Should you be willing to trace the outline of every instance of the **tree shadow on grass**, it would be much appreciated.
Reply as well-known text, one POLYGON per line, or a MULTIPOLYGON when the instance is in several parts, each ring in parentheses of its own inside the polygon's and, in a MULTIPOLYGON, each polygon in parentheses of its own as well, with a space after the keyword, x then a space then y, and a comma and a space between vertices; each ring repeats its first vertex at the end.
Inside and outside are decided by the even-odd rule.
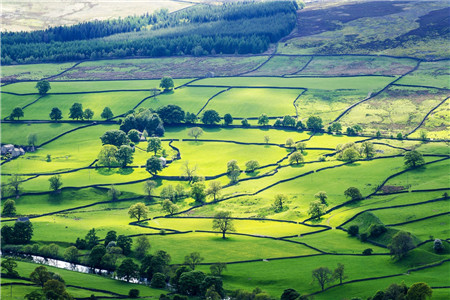
POLYGON ((134 172, 134 168, 120 168, 117 172, 117 174, 124 175, 129 175, 133 173, 134 172))
POLYGON ((117 172, 116 168, 100 168, 96 169, 97 173, 104 176, 109 176, 115 174, 117 172))
POLYGON ((63 199, 64 198, 62 193, 60 192, 53 192, 48 195, 48 202, 53 205, 56 205, 61 204, 61 203, 63 199))

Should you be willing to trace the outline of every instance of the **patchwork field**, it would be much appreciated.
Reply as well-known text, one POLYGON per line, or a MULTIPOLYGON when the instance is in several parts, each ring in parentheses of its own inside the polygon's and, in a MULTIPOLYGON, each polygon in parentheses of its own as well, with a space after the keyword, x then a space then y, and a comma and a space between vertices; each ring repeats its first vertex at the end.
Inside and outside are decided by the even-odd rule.
MULTIPOLYGON (((172 278, 189 253, 198 252, 203 259, 194 269, 210 275, 211 264, 223 263, 227 266, 221 276, 225 291, 230 294, 237 289, 251 291, 258 287, 268 295, 265 299, 278 299, 285 289, 292 288, 311 299, 365 299, 392 284, 426 282, 433 290, 433 299, 449 299, 449 193, 448 108, 449 86, 443 61, 420 62, 416 59, 366 55, 310 55, 305 55, 268 55, 241 57, 192 57, 88 61, 71 68, 74 64, 8 66, 1 79, 17 81, 1 87, 1 142, 24 148, 28 153, 12 159, 7 155, 2 156, 2 209, 10 199, 15 201, 16 215, 2 215, 2 227, 13 225, 18 217, 29 217, 34 229, 30 247, 37 247, 36 255, 47 256, 41 249, 54 243, 59 252, 54 257, 63 260, 65 251, 94 227, 101 244, 109 231, 129 237, 133 245, 129 255, 117 255, 116 268, 129 257, 140 266, 144 263, 137 246, 144 235, 152 246, 144 254, 153 255, 165 251, 172 257, 162 273, 172 278), (151 134, 133 142, 133 159, 124 167, 103 165, 99 154, 103 148, 101 137, 105 132, 126 127, 125 117, 130 114, 138 120, 133 126, 151 134), (160 149, 146 151, 152 134, 150 125, 138 127, 140 122, 150 122, 152 112, 173 104, 200 119, 164 123, 160 149), (326 283, 323 290, 317 282, 311 283, 313 270, 322 267, 334 270, 340 264, 346 266, 342 286, 337 279, 326 283), (392 258, 388 247, 399 231, 410 232, 413 245, 403 259, 392 258), (226 232, 226 240, 212 222, 219 212, 230 212, 235 231, 226 232), (69 111, 74 102, 95 112, 89 120, 69 120, 69 111), (153 172, 146 171, 147 161, 154 155, 165 158, 165 168, 153 172), (414 169, 405 165, 405 159, 413 150, 423 155, 423 165, 414 169), (159 87, 161 76, 174 77, 174 89, 153 94, 151 90, 159 87), (141 202, 149 210, 140 220, 129 217, 129 207, 141 202), (38 80, 49 76, 51 88, 42 98, 35 87, 38 80), (204 125, 204 112, 215 110, 221 120, 204 125), (55 123, 48 115, 54 106, 62 111, 62 119, 55 123), (49 180, 58 174, 63 185, 52 192, 49 180), (310 124, 310 116, 321 117, 322 127, 315 131, 310 124), (105 107, 110 107, 115 117, 106 121, 100 116, 105 107), (239 169, 234 181, 227 164, 234 160, 239 169), (362 194, 353 201, 346 192, 352 186, 362 194), (435 238, 442 241, 444 250, 436 252, 433 247, 435 238), (375 225, 386 229, 378 236, 370 235, 375 225), (23 116, 15 119, 11 114, 16 107, 22 108, 23 116), (169 199, 177 206, 172 212, 162 205, 169 199), (294 126, 281 123, 284 116, 293 116, 294 126), (351 225, 358 225, 359 233, 353 236, 347 232, 351 225), (148 180, 154 181, 150 198, 145 188, 148 180), (257 124, 262 113, 270 118, 268 123, 257 124), (205 190, 214 185, 221 187, 216 195, 205 190), (232 123, 225 125, 224 114, 232 115, 232 123), (327 193, 323 204, 318 200, 320 191, 327 193), (367 145, 374 146, 368 158, 364 152, 367 145), (195 127, 201 128, 202 134, 195 137, 192 132, 195 127), (340 131, 328 127, 337 121, 341 126, 340 131), (313 205, 318 205, 319 217, 314 216, 313 205), (248 161, 257 161, 257 167, 249 168, 248 161), (194 194, 196 186, 203 190, 203 195, 194 194), (30 151, 34 133, 36 150, 30 151), (195 170, 191 179, 185 169, 195 170), (242 125, 243 118, 249 118, 249 125, 242 125), (350 151, 355 157, 346 158, 350 151), (298 163, 294 158, 301 153, 298 163)), ((141 297, 158 297, 169 290, 149 288, 144 282, 138 285, 100 275, 84 274, 47 266, 65 278, 68 292, 77 298, 126 297, 131 288, 139 288, 141 297)), ((2 278, 2 294, 7 295, 12 290, 14 296, 6 299, 21 299, 38 288, 27 279, 38 264, 19 260, 17 270, 22 279, 2 278)), ((89 264, 90 250, 79 248, 78 259, 81 264, 89 264)), ((24 245, 3 245, 3 250, 24 252, 24 245)), ((399 8, 391 7, 391 16, 410 4, 399 4, 399 8)), ((327 34, 318 29, 306 37, 327 34)), ((288 53, 291 41, 280 50, 288 53)), ((347 25, 358 20, 346 20, 347 25)))

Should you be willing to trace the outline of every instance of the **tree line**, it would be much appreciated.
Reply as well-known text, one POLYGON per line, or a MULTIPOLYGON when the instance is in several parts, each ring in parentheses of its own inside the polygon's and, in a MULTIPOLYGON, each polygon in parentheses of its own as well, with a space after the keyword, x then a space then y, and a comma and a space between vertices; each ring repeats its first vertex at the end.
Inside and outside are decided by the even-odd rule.
POLYGON ((275 42, 292 31, 296 23, 297 3, 289 1, 246 3, 230 3, 222 5, 199 5, 170 15, 165 9, 149 14, 105 21, 92 21, 70 26, 61 26, 33 32, 7 32, 2 34, 1 59, 2 64, 21 63, 47 62, 132 56, 149 56, 153 57, 183 55, 234 54, 260 53, 266 51, 270 42, 275 42))

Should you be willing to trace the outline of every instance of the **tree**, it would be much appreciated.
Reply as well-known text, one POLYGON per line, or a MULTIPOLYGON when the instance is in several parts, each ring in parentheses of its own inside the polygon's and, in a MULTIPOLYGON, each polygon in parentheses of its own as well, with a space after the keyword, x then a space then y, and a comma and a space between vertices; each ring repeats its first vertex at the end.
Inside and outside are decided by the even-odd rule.
POLYGON ((296 123, 295 119, 292 117, 288 115, 287 115, 283 117, 282 121, 282 125, 285 127, 295 127, 296 123))
POLYGON ((109 189, 108 190, 108 195, 112 201, 116 201, 119 197, 121 193, 118 189, 116 189, 114 185, 111 185, 109 189))
POLYGON ((67 248, 64 253, 64 260, 65 260, 71 263, 77 263, 78 261, 78 250, 75 246, 71 246, 67 248))
POLYGON ((147 237, 145 236, 139 236, 136 241, 136 250, 135 248, 136 257, 140 259, 144 258, 147 252, 151 247, 150 243, 147 237))
POLYGON ((327 199, 328 197, 326 192, 324 191, 320 191, 314 195, 315 198, 320 200, 321 203, 327 206, 328 206, 327 199))
POLYGON ((141 202, 140 202, 130 206, 128 213, 130 218, 136 218, 138 221, 139 222, 142 218, 145 219, 147 218, 149 211, 145 204, 141 202))
POLYGON ((165 124, 169 124, 180 123, 185 120, 185 114, 184 110, 180 107, 176 105, 168 105, 158 108, 156 112, 164 123, 165 124))
POLYGON ((389 249, 391 254, 395 259, 399 259, 403 258, 407 254, 409 250, 413 249, 415 247, 412 236, 409 232, 399 231, 394 235, 392 239, 391 244, 388 245, 388 249, 389 249))
POLYGON ((35 268, 35 269, 30 275, 30 280, 36 284, 41 286, 42 288, 46 282, 51 279, 51 275, 50 272, 48 272, 47 268, 43 266, 39 266, 35 268))
POLYGON ((34 146, 36 145, 37 141, 37 134, 35 133, 30 133, 27 137, 28 145, 35 147, 34 146))
POLYGON ((197 122, 198 118, 196 114, 194 113, 187 112, 185 116, 185 122, 188 124, 195 124, 197 122))
POLYGON ((8 258, 3 259, 1 263, 1 266, 2 272, 6 273, 6 276, 12 278, 19 277, 19 273, 14 269, 16 269, 18 265, 14 259, 10 257, 6 257, 8 258))
POLYGON ((131 147, 127 145, 121 145, 116 154, 116 159, 119 165, 123 168, 125 167, 133 162, 133 151, 131 147))
POLYGON ((197 265, 203 261, 204 259, 205 258, 201 257, 199 252, 193 252, 188 255, 185 256, 184 260, 184 264, 188 265, 192 270, 195 270, 196 265, 197 265))
POLYGON ((363 142, 361 146, 362 153, 364 153, 364 154, 367 159, 373 157, 375 155, 375 151, 373 143, 369 142, 363 142))
POLYGON ((322 204, 320 200, 316 200, 311 202, 310 203, 308 213, 311 217, 312 218, 320 218, 326 211, 326 206, 323 204, 322 204))
POLYGON ((351 199, 351 201, 356 201, 364 199, 361 193, 358 188, 354 187, 350 187, 346 190, 345 190, 344 194, 346 197, 351 199))
POLYGON ((415 150, 413 150, 408 152, 407 152, 404 157, 404 163, 407 168, 415 168, 421 166, 425 164, 425 162, 421 153, 415 150))
POLYGON ((110 242, 116 242, 117 240, 117 232, 113 230, 112 231, 108 231, 104 240, 104 244, 106 247, 108 246, 110 242))
POLYGON ((164 76, 161 80, 159 87, 164 89, 164 93, 165 92, 171 91, 174 87, 174 82, 172 78, 173 77, 168 76, 164 76))
POLYGON ((120 265, 117 270, 117 276, 120 278, 124 278, 128 283, 132 278, 137 278, 139 274, 138 269, 138 265, 134 263, 132 259, 130 258, 125 258, 120 265))
POLYGON ((98 164, 109 168, 114 167, 118 165, 117 156, 118 148, 113 145, 107 144, 103 146, 98 156, 98 164))
POLYGON ((326 284, 332 281, 333 278, 331 270, 330 270, 326 267, 320 267, 318 268, 313 270, 312 272, 313 282, 316 281, 318 282, 320 286, 322 291, 323 291, 326 284))
POLYGON ((226 239, 225 233, 230 232, 236 231, 235 230, 234 223, 232 218, 231 216, 231 212, 226 211, 222 211, 215 214, 212 224, 212 228, 215 229, 219 230, 222 234, 222 239, 226 239))
POLYGON ((162 149, 161 142, 161 140, 160 139, 156 137, 153 137, 148 139, 147 152, 154 152, 154 155, 156 155, 158 151, 162 149))
POLYGON ((249 127, 250 125, 247 119, 245 118, 241 120, 241 123, 243 127, 249 127))
POLYGON ((370 237, 375 238, 376 238, 387 232, 387 231, 386 227, 382 224, 371 224, 368 230, 369 234, 370 237))
POLYGON ((292 138, 288 138, 285 143, 285 145, 287 148, 291 148, 294 144, 294 140, 292 138))
POLYGON ((372 248, 368 248, 366 249, 361 253, 364 255, 372 255, 373 251, 373 249, 372 248))
POLYGON ((299 298, 300 296, 300 294, 294 289, 285 289, 282 295, 281 296, 280 300, 295 300, 299 298))
POLYGON ((220 193, 222 189, 221 183, 218 181, 212 181, 208 183, 210 184, 209 185, 207 191, 206 189, 206 194, 208 195, 212 195, 213 197, 213 201, 216 201, 217 197, 219 197, 220 193))
POLYGON ((152 277, 152 279, 150 283, 150 286, 153 288, 165 288, 166 286, 166 277, 164 274, 160 273, 155 273, 152 277))
POLYGON ((360 156, 358 152, 354 147, 349 147, 351 148, 347 148, 342 152, 341 159, 344 161, 353 162, 357 160, 360 156))
POLYGON ((258 125, 264 125, 262 126, 268 125, 269 121, 269 119, 267 115, 265 114, 261 114, 258 118, 258 125))
POLYGON ((203 131, 200 127, 193 127, 191 128, 190 128, 188 132, 188 136, 193 137, 195 140, 202 135, 203 135, 204 132, 203 131))
POLYGON ((289 157, 289 162, 292 164, 298 164, 304 161, 304 158, 301 152, 299 151, 294 151, 289 157))
POLYGON ((254 172, 258 167, 259 169, 260 165, 258 161, 254 160, 249 160, 251 161, 247 161, 245 165, 246 167, 246 172, 250 172, 248 173, 254 172))
POLYGON ((213 276, 217 276, 220 277, 223 271, 227 269, 227 265, 224 263, 215 263, 210 266, 210 271, 213 276))
POLYGON ((117 239, 117 246, 121 248, 123 252, 124 255, 129 255, 131 252, 132 243, 133 243, 132 239, 130 237, 122 235, 119 235, 117 239))
POLYGON ((426 131, 422 130, 421 132, 420 130, 419 136, 420 134, 420 139, 424 142, 426 142, 428 140, 427 133, 426 131))
POLYGON ((178 211, 178 206, 168 199, 165 199, 161 204, 163 210, 169 214, 170 215, 172 215, 178 211))
POLYGON ((57 107, 53 107, 49 115, 50 119, 57 122, 58 120, 62 119, 62 114, 61 110, 57 107))
POLYGON ((94 268, 98 268, 101 267, 101 261, 103 257, 106 253, 106 248, 102 245, 97 245, 95 246, 94 246, 89 254, 88 259, 88 265, 94 268))
POLYGON ((14 195, 17 196, 19 195, 21 189, 20 186, 22 184, 23 178, 20 176, 16 174, 12 174, 8 180, 8 184, 14 195))
POLYGON ((144 191, 146 195, 147 199, 152 199, 152 191, 156 188, 157 184, 155 181, 151 180, 148 180, 144 182, 144 191))
POLYGON ((265 134, 264 139, 265 143, 268 144, 270 140, 270 136, 266 135, 265 134))
POLYGON ((41 95, 45 95, 51 88, 50 83, 46 80, 42 80, 37 82, 35 88, 38 89, 39 94, 41 95))
POLYGON ((295 148, 303 154, 304 151, 306 147, 306 144, 302 142, 298 142, 297 144, 296 142, 295 148))
POLYGON ((35 290, 25 295, 25 299, 30 300, 46 300, 44 295, 43 294, 41 290, 35 290))
POLYGON ((195 182, 192 186, 191 188, 190 195, 196 202, 203 203, 205 199, 206 195, 205 188, 206 190, 206 188, 203 182, 195 182))
POLYGON ((128 144, 129 140, 125 132, 121 130, 113 129, 115 130, 109 130, 104 133, 100 138, 104 146, 106 144, 117 146, 115 147, 119 147, 122 145, 128 144))
POLYGON ((141 292, 137 289, 130 289, 128 295, 131 298, 138 298, 140 293, 141 292))
POLYGON ((439 239, 435 239, 433 244, 433 248, 436 253, 442 253, 445 249, 445 248, 441 240, 439 239))
POLYGON ((10 117, 13 121, 16 117, 17 119, 18 121, 19 119, 19 118, 24 116, 24 113, 21 107, 15 107, 10 115, 10 117))
POLYGON ((229 125, 233 123, 233 119, 231 115, 231 114, 228 113, 224 115, 224 124, 228 126, 229 125))
POLYGON ((3 206, 2 215, 5 216, 9 216, 9 217, 17 215, 16 214, 16 210, 15 201, 11 199, 7 199, 9 200, 6 200, 3 206))
POLYGON ((231 183, 235 183, 238 181, 238 177, 240 176, 241 171, 238 165, 236 160, 232 160, 227 163, 227 175, 231 182, 231 183))
POLYGON ((401 134, 400 131, 397 135, 397 139, 400 140, 404 139, 403 138, 402 132, 401 134))
POLYGON ((139 143, 140 139, 140 136, 139 131, 138 131, 135 129, 131 129, 127 134, 128 139, 132 142, 135 143, 139 143))
POLYGON ((201 119, 204 124, 215 124, 221 121, 219 114, 214 110, 206 110, 203 114, 201 119))
POLYGON ((323 127, 321 118, 317 116, 310 116, 307 121, 307 128, 312 131, 314 132, 318 132, 322 130, 323 127))
POLYGON ((87 120, 89 120, 93 118, 94 114, 94 112, 90 109, 88 108, 84 110, 83 114, 83 118, 87 120))
POLYGON ((177 193, 175 189, 172 185, 165 185, 162 189, 160 193, 160 198, 172 200, 170 201, 175 202, 177 198, 177 193))
POLYGON ((432 295, 432 290, 430 286, 426 283, 422 282, 417 282, 419 283, 414 283, 408 290, 406 297, 407 300, 420 300, 431 299, 432 295))
POLYGON ((92 228, 86 235, 85 237, 86 243, 88 249, 92 249, 94 246, 98 244, 99 240, 98 235, 97 237, 95 228, 92 228))
POLYGON ((78 120, 83 118, 83 111, 82 104, 80 103, 74 103, 71 107, 69 111, 69 118, 78 120))
POLYGON ((161 160, 157 157, 155 156, 153 156, 147 160, 146 165, 146 170, 150 173, 154 175, 158 174, 156 173, 162 170, 163 168, 161 160))
POLYGON ((351 225, 348 229, 348 234, 352 236, 356 236, 359 232, 359 226, 357 225, 351 225))
POLYGON ((338 284, 342 285, 343 279, 347 278, 346 277, 344 273, 345 266, 343 264, 339 263, 336 269, 334 270, 333 274, 334 278, 338 279, 340 283, 338 284))
POLYGON ((101 114, 101 118, 105 119, 109 119, 113 118, 114 114, 113 114, 111 109, 109 107, 105 107, 102 112, 101 114))
POLYGON ((204 281, 206 276, 205 276, 204 272, 192 270, 194 271, 185 272, 181 274, 179 279, 178 282, 178 291, 183 294, 191 296, 200 296, 202 291, 202 284, 204 281))
POLYGON ((330 126, 330 128, 331 132, 340 133, 342 130, 342 125, 340 123, 336 122, 334 123, 330 126))
POLYGON ((55 175, 49 178, 48 180, 50 183, 50 189, 55 192, 58 191, 63 184, 61 179, 61 175, 57 174, 59 175, 55 175))
POLYGON ((283 206, 287 200, 287 196, 282 194, 276 194, 275 197, 274 201, 273 206, 276 212, 277 211, 281 211, 283 210, 283 206))

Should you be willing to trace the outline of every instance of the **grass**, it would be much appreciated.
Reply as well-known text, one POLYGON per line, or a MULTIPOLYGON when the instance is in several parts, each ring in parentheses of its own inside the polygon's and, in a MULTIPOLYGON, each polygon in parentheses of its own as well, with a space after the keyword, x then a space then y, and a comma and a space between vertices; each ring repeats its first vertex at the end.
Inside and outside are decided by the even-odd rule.
POLYGON ((385 57, 345 56, 315 56, 311 63, 301 72, 295 75, 320 75, 324 76, 359 75, 401 75, 412 69, 417 63, 415 60, 409 59, 402 59, 385 57))
POLYGON ((101 113, 106 106, 110 107, 115 116, 126 113, 134 108, 140 101, 149 96, 149 92, 114 92, 112 93, 94 93, 86 94, 64 95, 48 95, 40 99, 35 103, 24 110, 24 118, 28 119, 49 120, 49 114, 53 107, 58 107, 62 112, 63 120, 69 120, 69 114, 71 106, 75 103, 81 103, 84 109, 90 108, 94 113, 93 120, 102 120, 101 113))
POLYGON ((409 74, 398 81, 398 84, 413 85, 423 85, 449 89, 450 87, 450 83, 448 78, 449 74, 448 70, 450 66, 450 60, 442 60, 444 61, 432 62, 422 62, 417 70, 409 74))
POLYGON ((2 81, 15 80, 38 80, 55 75, 61 72, 74 65, 74 63, 62 63, 58 64, 56 63, 54 64, 36 64, 16 65, 2 66, 2 81))
POLYGON ((40 124, 4 123, 1 127, 2 143, 8 144, 9 143, 19 145, 28 145, 28 135, 35 133, 37 136, 37 145, 41 144, 63 133, 68 131, 79 127, 81 125, 75 124, 60 123, 40 124))
MULTIPOLYGON (((48 94, 57 93, 65 93, 88 92, 99 91, 122 90, 148 90, 159 87, 160 80, 119 80, 115 81, 63 81, 59 82, 55 81, 51 82, 51 90, 49 90, 48 94)), ((19 82, 2 87, 2 91, 21 94, 30 93, 37 93, 37 89, 35 89, 36 82, 19 82)), ((190 79, 174 79, 174 86, 176 87, 190 81, 190 79)), ((148 92, 148 96, 151 96, 150 92, 148 92)))
POLYGON ((295 73, 305 66, 308 61, 309 61, 310 57, 299 57, 277 56, 273 56, 270 60, 257 70, 246 74, 248 76, 264 76, 279 75, 279 76, 292 74, 295 73))
POLYGON ((206 107, 205 110, 212 109, 217 111, 221 115, 229 113, 234 117, 242 118, 253 117, 258 117, 264 113, 271 117, 281 117, 287 115, 295 115, 295 108, 293 104, 298 95, 304 91, 300 89, 296 90, 277 90, 260 88, 262 89, 246 89, 234 88, 223 93, 212 99, 206 107))
POLYGON ((173 57, 167 58, 163 57, 157 58, 110 60, 91 61, 85 62, 79 65, 74 69, 62 75, 59 79, 66 79, 70 80, 77 79, 140 79, 144 78, 153 79, 159 79, 165 76, 171 76, 175 78, 205 77, 210 71, 215 76, 231 76, 252 70, 265 61, 269 57, 265 56, 247 57, 173 57))
POLYGON ((38 95, 18 96, 15 95, 3 94, 4 93, 0 94, 1 102, 1 117, 2 119, 9 116, 12 112, 14 108, 19 107, 24 107, 24 106, 29 104, 34 101, 38 98, 38 95))

